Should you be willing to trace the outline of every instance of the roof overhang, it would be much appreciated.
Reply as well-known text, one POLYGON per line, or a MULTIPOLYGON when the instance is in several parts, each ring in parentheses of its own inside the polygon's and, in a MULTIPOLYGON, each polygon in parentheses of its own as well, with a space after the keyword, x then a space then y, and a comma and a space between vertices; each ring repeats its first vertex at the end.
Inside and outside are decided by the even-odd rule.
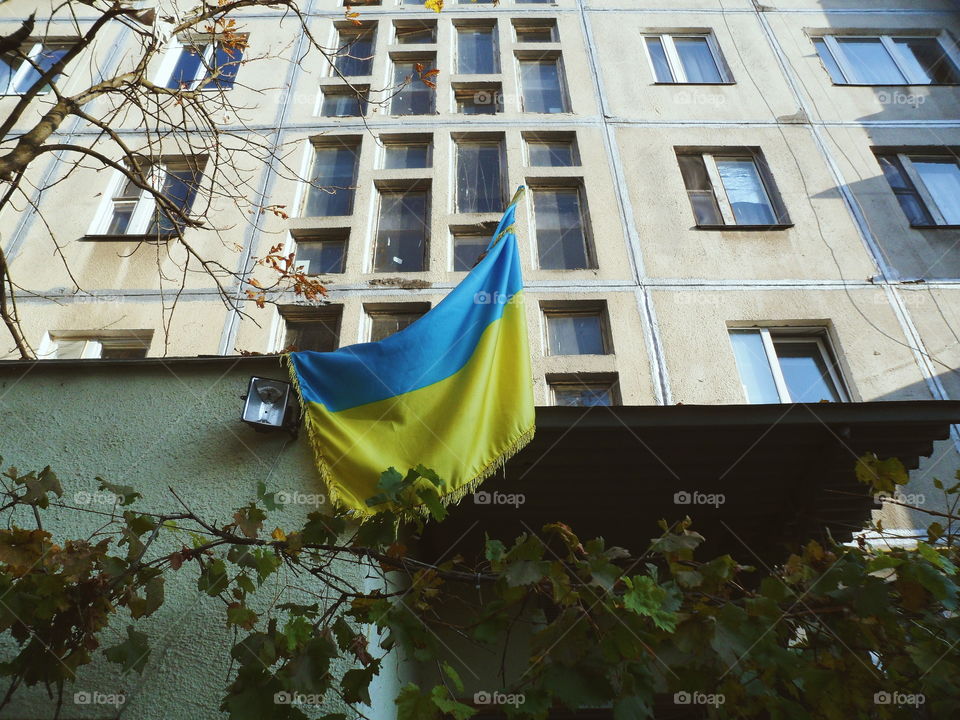
POLYGON ((610 543, 639 552, 658 531, 656 523, 661 517, 673 522, 689 515, 709 546, 706 552, 728 552, 749 563, 753 552, 765 560, 778 559, 797 542, 829 535, 845 542, 868 520, 876 502, 866 486, 856 480, 854 469, 857 458, 868 452, 901 459, 909 470, 917 468, 921 457, 933 454, 933 442, 949 438, 951 424, 960 423, 960 401, 913 401, 833 404, 597 407, 593 408, 537 407, 537 437, 480 488, 494 495, 490 504, 478 504, 468 495, 444 522, 427 529, 424 549, 439 556, 448 552, 468 555, 479 551, 485 534, 508 539, 555 521, 567 522, 583 540, 601 535, 610 543))

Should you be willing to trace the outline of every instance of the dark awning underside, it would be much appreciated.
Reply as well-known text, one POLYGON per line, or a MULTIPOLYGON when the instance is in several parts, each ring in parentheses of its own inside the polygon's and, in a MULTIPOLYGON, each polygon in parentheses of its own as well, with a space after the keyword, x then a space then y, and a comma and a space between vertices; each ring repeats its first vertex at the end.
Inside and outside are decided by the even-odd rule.
POLYGON ((934 441, 948 439, 951 423, 960 423, 960 401, 920 401, 829 404, 617 407, 579 408, 537 407, 537 437, 502 470, 483 484, 482 491, 525 495, 523 505, 476 505, 469 496, 453 509, 447 521, 428 530, 425 548, 436 554, 472 554, 480 548, 485 533, 504 539, 557 520, 570 524, 582 539, 603 535, 608 543, 640 551, 657 532, 657 519, 677 520, 688 514, 710 545, 704 552, 729 552, 748 563, 754 552, 765 560, 777 560, 793 543, 830 534, 844 542, 868 520, 875 503, 867 488, 854 478, 856 458, 870 451, 881 457, 899 457, 910 470, 918 467, 920 457, 932 455, 934 441), (722 505, 675 504, 676 492, 724 495, 722 505))

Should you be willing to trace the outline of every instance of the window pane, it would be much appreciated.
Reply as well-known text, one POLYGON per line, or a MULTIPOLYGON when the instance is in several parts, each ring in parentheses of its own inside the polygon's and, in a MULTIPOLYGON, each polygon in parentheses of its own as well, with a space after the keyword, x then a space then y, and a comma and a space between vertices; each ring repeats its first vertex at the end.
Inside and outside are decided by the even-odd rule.
POLYGON ((329 317, 310 322, 287 322, 288 330, 286 340, 286 347, 294 347, 300 351, 330 352, 337 349, 339 342, 339 317, 329 317))
POLYGON ((553 190, 534 190, 533 194, 537 244, 540 268, 545 269, 580 269, 588 267, 588 256, 581 209, 580 192, 576 189, 557 189, 553 190))
POLYGON ((113 213, 109 224, 105 231, 106 235, 119 235, 127 232, 132 215, 136 205, 131 202, 115 202, 113 206, 113 213))
POLYGON ((488 236, 473 234, 458 234, 453 236, 453 250, 454 258, 453 271, 468 271, 472 269, 481 255, 486 249, 490 241, 488 236))
POLYGON ((841 84, 848 83, 843 73, 826 43, 821 37, 814 40, 815 47, 821 60, 828 71, 834 83, 841 84))
POLYGON ((413 115, 432 114, 434 110, 434 90, 425 84, 416 68, 418 63, 424 66, 424 72, 432 61, 406 61, 394 63, 394 82, 396 86, 391 104, 391 114, 398 115, 413 115))
POLYGON ((523 100, 523 109, 527 112, 550 113, 560 113, 566 111, 561 82, 559 64, 558 60, 525 60, 520 62, 520 71, 523 100))
POLYGON ((493 28, 459 28, 457 32, 458 39, 457 56, 457 72, 464 74, 487 74, 499 72, 499 65, 496 53, 496 46, 493 28))
POLYGON ((515 29, 517 42, 522 43, 547 42, 554 42, 556 39, 555 26, 543 25, 545 26, 517 26, 515 29))
POLYGON ((848 63, 852 68, 856 76, 851 81, 862 84, 905 84, 905 79, 879 38, 845 38, 838 40, 848 63))
POLYGON ((730 333, 731 341, 742 384, 748 403, 755 404, 780 403, 779 395, 760 332, 750 331, 735 331, 730 333))
POLYGON ((457 90, 455 94, 457 111, 462 114, 495 114, 502 111, 501 102, 502 92, 498 89, 467 89, 457 90))
MULTIPOLYGON (((46 45, 42 47, 41 51, 36 55, 32 57, 33 62, 40 68, 31 67, 23 76, 13 91, 17 93, 26 93, 36 82, 40 78, 42 73, 47 71, 63 57, 68 52, 69 48, 64 46, 59 47, 46 45)), ((44 91, 49 91, 48 85, 44 91)), ((54 77, 54 82, 59 76, 60 75, 54 77)))
POLYGON ((558 140, 554 141, 528 141, 529 162, 532 167, 562 167, 578 165, 580 160, 575 156, 573 142, 569 140, 558 140))
POLYGON ((948 225, 960 225, 960 168, 956 161, 948 159, 912 159, 913 165, 948 225))
POLYGON ((9 54, 5 54, 0 57, 0 89, 4 93, 11 93, 18 92, 17 88, 11 87, 16 72, 22 62, 19 58, 9 54))
POLYGON ((352 211, 357 157, 359 150, 358 146, 339 147, 333 146, 321 146, 316 148, 313 175, 313 186, 309 189, 304 216, 311 217, 349 215, 352 211))
MULTIPOLYGON (((191 208, 201 174, 195 169, 168 166, 165 173, 161 193, 176 207, 186 212, 191 208)), ((158 209, 148 230, 148 235, 158 233, 162 235, 173 234, 183 227, 182 219, 169 216, 163 209, 158 209)))
POLYGON ((115 345, 106 340, 103 340, 100 356, 101 359, 141 359, 147 357, 147 348, 132 346, 126 342, 115 345))
POLYGON ((432 144, 428 142, 413 142, 409 143, 389 143, 385 145, 384 169, 401 169, 428 168, 432 166, 432 144))
POLYGON ((554 355, 601 355, 606 353, 604 345, 601 318, 599 314, 578 313, 566 315, 550 313, 546 316, 549 342, 549 354, 554 355))
POLYGON ((960 73, 952 60, 945 51, 941 43, 936 38, 903 38, 895 40, 902 61, 912 74, 924 78, 930 83, 960 83, 960 73))
POLYGON ((79 359, 83 357, 83 352, 86 345, 87 341, 83 339, 76 340, 56 340, 56 359, 79 359))
POLYGON ((716 162, 726 193, 734 214, 737 224, 748 225, 758 225, 775 224, 777 221, 768 196, 754 161, 749 159, 725 159, 717 158, 716 162))
POLYGON ((296 245, 296 252, 295 261, 298 266, 303 266, 303 272, 310 275, 315 275, 331 273, 342 273, 344 269, 346 243, 342 240, 324 240, 322 241, 298 241, 296 245))
POLYGON ((673 75, 660 37, 646 37, 646 44, 654 67, 656 79, 659 82, 670 83, 674 81, 673 75))
POLYGON ((425 259, 428 236, 428 193, 424 191, 410 191, 406 192, 381 192, 380 211, 376 245, 374 271, 411 272, 425 270, 425 259))
POLYGON ((707 39, 703 37, 679 37, 674 39, 674 45, 683 65, 688 83, 717 83, 722 82, 723 78, 717 65, 707 39))
POLYGON ((698 225, 721 225, 723 221, 705 165, 702 157, 694 155, 680 155, 678 159, 682 175, 695 216, 698 225))
POLYGON ((424 314, 416 312, 414 313, 377 313, 371 315, 371 342, 378 342, 404 329, 412 324, 424 314))
POLYGON ((373 45, 374 35, 372 29, 360 32, 350 33, 340 32, 338 55, 335 60, 334 67, 346 77, 370 75, 372 67, 374 49, 373 45))
POLYGON ((355 117, 364 116, 366 109, 366 103, 365 91, 361 91, 361 97, 352 92, 325 92, 320 114, 325 117, 355 117))
MULTIPOLYGON (((213 67, 219 70, 216 78, 207 80, 202 87, 206 89, 215 89, 230 90, 234 85, 239 68, 242 61, 242 50, 238 47, 227 48, 219 43, 216 46, 213 62, 213 67)), ((205 78, 209 78, 211 72, 205 72, 205 78)))
POLYGON ((933 220, 911 181, 904 171, 898 157, 892 156, 880 156, 878 160, 885 175, 911 225, 933 225, 933 220))
POLYGON ((203 54, 206 50, 206 46, 182 46, 176 64, 167 82, 167 87, 171 89, 184 88, 192 88, 199 74, 203 61, 203 54))
POLYGON ((434 43, 436 39, 436 26, 425 27, 415 26, 403 26, 396 28, 396 43, 401 44, 425 44, 434 43))
POLYGON ((457 211, 462 212, 499 212, 503 210, 504 202, 502 185, 501 154, 501 146, 499 142, 478 142, 474 143, 460 142, 457 146, 457 211))
POLYGON ((818 344, 814 341, 806 342, 778 342, 774 337, 774 345, 779 361, 781 370, 790 394, 790 400, 794 402, 818 402, 822 400, 838 401, 841 399, 834 384, 818 344))
POLYGON ((602 406, 614 406, 613 387, 609 384, 599 384, 587 383, 585 384, 556 384, 552 386, 555 404, 559 406, 575 406, 579 407, 602 406))

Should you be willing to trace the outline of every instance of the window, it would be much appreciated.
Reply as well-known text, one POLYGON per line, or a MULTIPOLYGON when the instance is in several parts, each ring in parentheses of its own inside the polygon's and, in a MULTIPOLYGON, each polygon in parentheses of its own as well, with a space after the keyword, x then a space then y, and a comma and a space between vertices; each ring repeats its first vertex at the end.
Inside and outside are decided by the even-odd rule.
POLYGON ((295 258, 296 266, 301 267, 304 274, 313 275, 344 273, 347 244, 347 231, 332 231, 331 235, 304 235, 296 237, 295 258))
POLYGON ((351 6, 376 6, 381 5, 381 0, 344 0, 343 4, 348 7, 351 6))
POLYGON ((730 74, 723 61, 714 37, 708 34, 700 35, 681 35, 660 34, 645 36, 645 42, 657 83, 682 83, 713 84, 730 82, 730 74))
POLYGON ((285 324, 285 336, 281 350, 328 352, 338 349, 342 311, 342 306, 329 305, 320 307, 291 305, 280 307, 280 312, 285 324))
POLYGON ((572 134, 559 135, 555 134, 529 134, 525 135, 528 157, 528 164, 533 167, 567 167, 580 165, 580 160, 575 138, 572 134))
POLYGON ((580 187, 573 188, 553 188, 533 189, 532 193, 539 265, 540 269, 583 269, 593 266, 587 240, 585 215, 580 187))
POLYGON ((956 155, 918 154, 884 152, 877 155, 883 172, 911 225, 920 227, 931 226, 960 226, 960 165, 956 155))
POLYGON ((559 57, 542 59, 520 59, 520 82, 522 90, 522 110, 526 112, 545 113, 562 113, 568 111, 563 87, 562 72, 559 57))
POLYGON ((502 111, 502 92, 500 84, 490 85, 459 86, 454 88, 454 95, 457 112, 463 114, 496 114, 502 111))
POLYGON ((553 306, 547 305, 542 308, 546 323, 547 349, 549 355, 602 355, 610 353, 604 308, 595 304, 576 303, 553 306))
POLYGON ((557 31, 556 21, 552 19, 546 20, 529 21, 527 20, 514 20, 514 27, 516 39, 518 43, 529 43, 556 42, 558 38, 557 31))
POLYGON ((435 112, 435 95, 434 88, 427 84, 430 80, 425 81, 424 76, 434 64, 434 58, 426 58, 417 60, 398 60, 394 62, 394 81, 395 87, 391 102, 391 115, 418 115, 431 114, 435 112))
MULTIPOLYGON (((10 52, 0 55, 0 93, 9 95, 26 93, 40 78, 43 74, 66 55, 70 48, 70 43, 45 42, 28 42, 15 52, 10 52)), ((49 92, 48 86, 40 92, 49 92)), ((53 78, 54 82, 59 79, 58 75, 53 78)))
POLYGON ((754 330, 730 330, 730 336, 737 364, 747 401, 752 404, 831 401, 836 402, 849 400, 823 331, 817 328, 780 330, 763 328, 754 330))
POLYGON ((453 266, 453 271, 468 271, 473 268, 489 244, 497 224, 482 224, 478 226, 474 226, 451 229, 453 266))
MULTIPOLYGON (((108 200, 94 221, 89 234, 111 236, 172 236, 183 230, 185 224, 180 216, 173 217, 164 209, 157 206, 155 195, 125 175, 117 172, 108 191, 108 200)), ((205 157, 159 159, 151 164, 141 165, 141 173, 146 182, 171 204, 185 215, 189 213, 202 177, 202 168, 205 162, 205 157)))
POLYGON ((457 174, 456 211, 467 213, 502 212, 505 202, 503 191, 503 146, 501 140, 459 140, 457 144, 456 158, 457 174))
POLYGON ((430 136, 415 136, 411 137, 397 136, 382 136, 381 139, 384 145, 383 164, 384 169, 416 169, 432 167, 432 141, 430 136))
POLYGON ((429 237, 429 192, 425 190, 413 190, 399 191, 388 190, 380 192, 380 212, 377 230, 374 260, 374 272, 413 272, 425 270, 429 237))
POLYGON ((573 375, 547 376, 547 381, 553 405, 577 407, 611 406, 620 404, 618 380, 616 375, 579 374, 573 375))
POLYGON ((357 29, 343 29, 339 31, 337 53, 334 63, 334 68, 341 74, 346 77, 367 76, 371 74, 373 62, 375 34, 374 25, 357 29))
POLYGON ((840 84, 885 85, 920 85, 960 83, 960 69, 943 42, 935 37, 868 36, 850 37, 827 35, 814 39, 814 44, 821 59, 834 82, 840 84))
POLYGON ((39 359, 134 359, 145 358, 152 342, 153 330, 120 330, 95 332, 79 331, 66 331, 51 333, 44 338, 38 353, 39 359))
POLYGON ((391 307, 365 306, 369 321, 369 342, 378 342, 408 327, 425 314, 429 309, 429 305, 422 303, 409 303, 391 307))
POLYGON ((495 26, 459 26, 457 30, 457 72, 461 74, 490 74, 499 72, 499 62, 495 32, 495 26))
POLYGON ((707 228, 721 226, 772 227, 789 225, 789 219, 764 162, 758 151, 749 149, 735 149, 712 153, 694 153, 678 152, 679 165, 698 226, 707 228))
POLYGON ((432 44, 436 42, 436 21, 399 21, 395 23, 395 42, 398 44, 432 44))
POLYGON ((167 61, 169 72, 161 83, 169 89, 206 90, 228 90, 233 87, 242 61, 245 40, 233 41, 228 45, 218 42, 198 40, 179 42, 171 47, 172 61, 167 61))
POLYGON ((368 101, 368 89, 364 87, 326 87, 322 89, 323 97, 320 114, 324 117, 360 117, 365 115, 368 101))
POLYGON ((311 185, 308 189, 304 213, 304 217, 317 217, 350 215, 352 211, 356 181, 357 164, 360 148, 359 140, 345 140, 340 144, 321 144, 315 146, 315 152, 311 185))

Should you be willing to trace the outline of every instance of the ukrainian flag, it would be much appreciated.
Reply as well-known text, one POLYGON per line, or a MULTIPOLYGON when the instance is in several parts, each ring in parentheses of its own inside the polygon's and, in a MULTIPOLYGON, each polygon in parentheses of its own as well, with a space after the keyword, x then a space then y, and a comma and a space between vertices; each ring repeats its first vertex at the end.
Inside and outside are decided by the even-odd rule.
POLYGON ((519 255, 513 217, 524 187, 519 189, 508 207, 481 261, 441 303, 407 328, 379 342, 359 344, 324 353, 306 351, 290 353, 291 375, 299 392, 306 425, 319 468, 333 500, 365 517, 383 509, 365 502, 378 494, 379 475, 392 466, 402 473, 421 464, 435 471, 444 482, 438 489, 444 502, 457 502, 531 440, 534 432, 534 407, 519 255))

